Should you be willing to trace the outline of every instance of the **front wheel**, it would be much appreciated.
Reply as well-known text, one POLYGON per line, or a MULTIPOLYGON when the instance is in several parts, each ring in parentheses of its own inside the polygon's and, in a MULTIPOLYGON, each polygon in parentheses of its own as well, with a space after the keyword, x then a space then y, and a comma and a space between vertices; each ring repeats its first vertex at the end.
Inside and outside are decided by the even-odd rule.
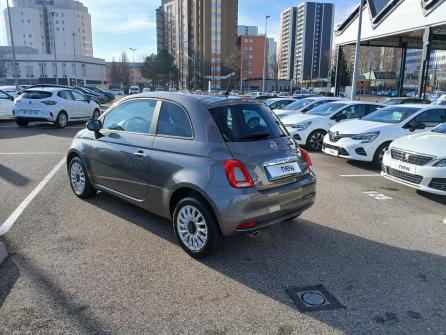
POLYGON ((82 198, 87 198, 93 196, 96 192, 96 191, 91 184, 87 173, 83 163, 79 157, 74 157, 70 162, 68 172, 69 173, 70 185, 73 191, 77 197, 82 198))
POLYGON ((217 223, 207 205, 197 198, 191 197, 180 200, 174 210, 173 220, 174 230, 179 244, 188 254, 195 258, 203 257, 213 252, 220 244, 222 236, 217 223))
POLYGON ((66 113, 67 112, 61 111, 58 115, 56 119, 55 124, 58 128, 64 128, 67 126, 68 122, 68 117, 66 113))
POLYGON ((308 136, 308 137, 306 145, 307 147, 314 151, 321 151, 323 146, 323 141, 326 134, 326 132, 322 130, 317 130, 313 132, 308 136))
POLYGON ((391 143, 384 143, 379 146, 374 155, 373 162, 374 164, 377 168, 381 168, 382 164, 383 158, 390 144, 391 143))

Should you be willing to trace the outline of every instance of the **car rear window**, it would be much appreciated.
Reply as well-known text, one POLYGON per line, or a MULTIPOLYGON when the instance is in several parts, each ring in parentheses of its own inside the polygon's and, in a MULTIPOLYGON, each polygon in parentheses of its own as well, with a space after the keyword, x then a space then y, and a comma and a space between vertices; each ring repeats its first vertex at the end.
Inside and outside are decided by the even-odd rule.
POLYGON ((286 136, 285 132, 281 129, 279 120, 264 106, 259 104, 245 103, 247 104, 239 104, 229 105, 211 108, 210 112, 218 127, 223 137, 226 142, 239 142, 260 140, 271 139, 286 136))
POLYGON ((52 96, 52 92, 40 91, 24 91, 21 97, 25 99, 43 99, 48 98, 52 96))

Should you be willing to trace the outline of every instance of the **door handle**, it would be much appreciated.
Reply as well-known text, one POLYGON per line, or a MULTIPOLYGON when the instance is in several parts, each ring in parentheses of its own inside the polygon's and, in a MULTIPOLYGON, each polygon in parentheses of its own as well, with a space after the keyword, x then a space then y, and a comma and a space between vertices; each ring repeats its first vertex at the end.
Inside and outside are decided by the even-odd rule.
POLYGON ((142 158, 146 157, 146 155, 144 151, 143 150, 139 150, 135 152, 134 155, 138 157, 138 158, 142 158))

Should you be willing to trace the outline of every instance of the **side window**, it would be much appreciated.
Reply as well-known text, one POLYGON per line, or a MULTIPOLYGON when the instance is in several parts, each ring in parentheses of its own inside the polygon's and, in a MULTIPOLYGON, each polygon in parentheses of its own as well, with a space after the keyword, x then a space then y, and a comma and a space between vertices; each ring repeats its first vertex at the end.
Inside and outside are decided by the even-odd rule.
POLYGON ((379 105, 367 105, 367 110, 366 114, 369 114, 383 107, 379 105))
POLYGON ((427 127, 434 127, 441 123, 445 122, 445 111, 441 109, 437 109, 435 110, 429 110, 424 112, 420 114, 414 118, 414 122, 415 124, 419 123, 423 124, 427 127))
POLYGON ((63 91, 59 91, 57 95, 62 98, 65 99, 70 100, 74 100, 74 99, 70 91, 65 90, 63 91))
POLYGON ((330 102, 328 101, 321 101, 317 102, 308 106, 302 110, 302 113, 305 113, 309 111, 314 108, 318 107, 318 106, 323 104, 327 102, 330 102))
POLYGON ((193 136, 192 131, 191 125, 188 117, 184 109, 177 105, 173 103, 169 102, 163 102, 161 109, 158 123, 157 128, 157 134, 160 135, 183 137, 189 138, 193 136))
POLYGON ((156 108, 157 102, 156 100, 141 99, 126 102, 118 106, 106 115, 103 124, 104 129, 132 132, 137 133, 148 134, 151 126, 153 115, 156 108))
POLYGON ((343 119, 358 119, 362 117, 366 114, 366 105, 352 105, 347 107, 342 111, 339 113, 344 116, 343 119))
POLYGON ((0 92, 0 99, 9 99, 9 96, 5 93, 1 91, 0 92))
POLYGON ((87 101, 87 99, 84 95, 77 91, 74 90, 72 91, 71 92, 74 98, 74 100, 79 101, 87 101))

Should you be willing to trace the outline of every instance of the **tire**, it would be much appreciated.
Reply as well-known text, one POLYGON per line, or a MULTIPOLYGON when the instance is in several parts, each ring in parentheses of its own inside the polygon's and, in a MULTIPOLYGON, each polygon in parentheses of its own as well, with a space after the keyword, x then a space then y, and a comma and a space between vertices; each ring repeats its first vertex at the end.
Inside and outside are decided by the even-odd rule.
POLYGON ((313 151, 321 151, 322 149, 323 144, 323 140, 327 132, 323 130, 316 130, 311 133, 310 134, 307 139, 306 146, 312 150, 313 151))
POLYGON ((75 157, 69 162, 68 172, 70 184, 72 190, 77 197, 84 199, 92 196, 96 194, 96 191, 92 185, 90 181, 86 170, 84 165, 82 161, 79 157, 75 157))
POLYGON ((60 111, 56 119, 55 124, 57 128, 64 128, 67 126, 68 122, 68 117, 66 112, 64 111, 60 111))
POLYGON ((382 164, 382 160, 385 152, 388 148, 390 144, 389 142, 385 143, 384 143, 379 146, 374 155, 373 162, 373 163, 377 168, 381 168, 382 164))
POLYGON ((29 123, 28 121, 20 120, 16 120, 16 124, 21 127, 27 127, 29 123))
POLYGON ((188 197, 179 201, 175 207, 173 219, 174 232, 181 247, 191 256, 195 258, 199 258, 204 257, 214 252, 221 243, 222 237, 217 221, 206 203, 194 197, 188 197), (197 230, 201 227, 202 231, 197 230), (195 222, 193 219, 195 216, 195 222))
POLYGON ((100 117, 101 113, 99 109, 95 109, 92 116, 92 119, 96 119, 96 120, 100 117))

